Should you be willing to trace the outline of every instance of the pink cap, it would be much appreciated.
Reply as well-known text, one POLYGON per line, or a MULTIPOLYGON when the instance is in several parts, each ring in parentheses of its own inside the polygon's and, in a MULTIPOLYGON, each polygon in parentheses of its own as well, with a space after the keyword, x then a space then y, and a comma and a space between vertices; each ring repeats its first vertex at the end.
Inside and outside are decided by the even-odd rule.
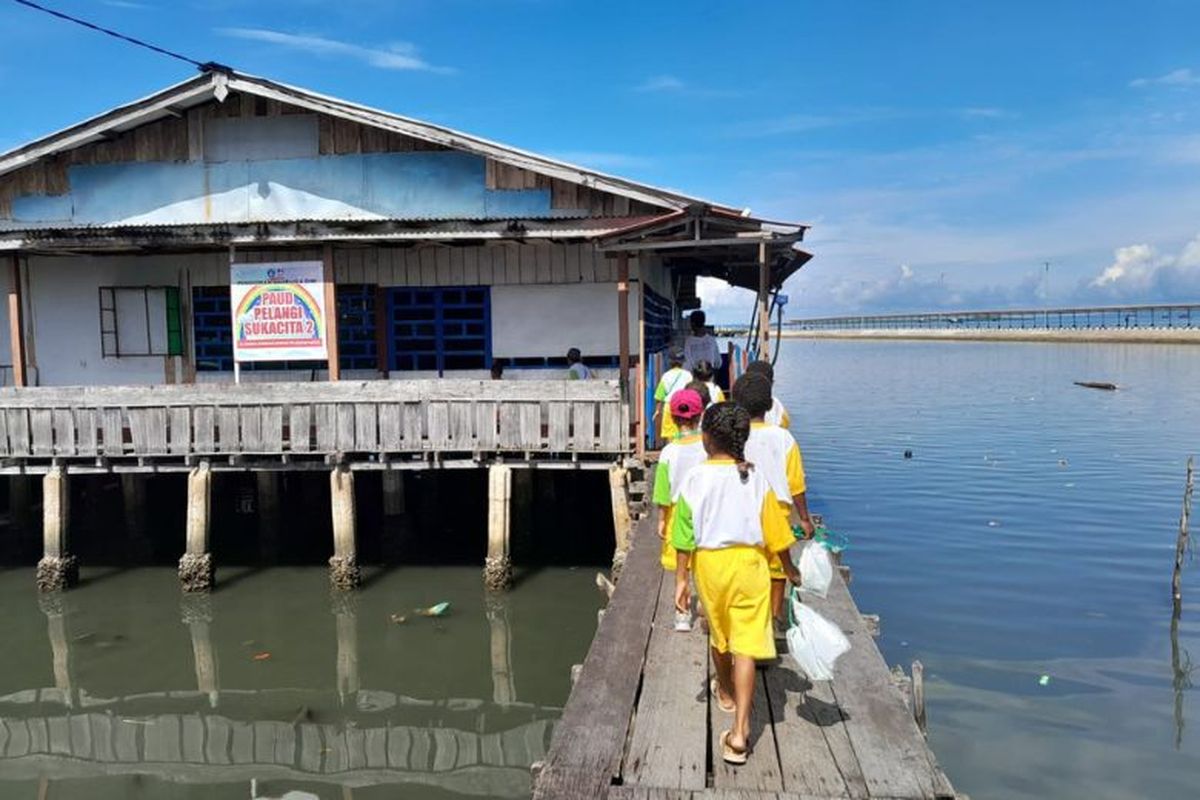
POLYGON ((704 408, 702 399, 696 391, 689 389, 682 389, 672 394, 669 403, 672 416, 682 419, 690 419, 698 416, 703 412, 704 408))

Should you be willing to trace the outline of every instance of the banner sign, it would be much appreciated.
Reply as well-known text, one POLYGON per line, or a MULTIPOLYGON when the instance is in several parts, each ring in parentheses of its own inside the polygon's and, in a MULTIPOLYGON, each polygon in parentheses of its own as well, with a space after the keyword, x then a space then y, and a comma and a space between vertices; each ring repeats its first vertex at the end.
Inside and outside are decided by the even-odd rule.
POLYGON ((326 323, 322 261, 231 265, 231 299, 234 357, 237 362, 299 360, 327 360, 326 323))

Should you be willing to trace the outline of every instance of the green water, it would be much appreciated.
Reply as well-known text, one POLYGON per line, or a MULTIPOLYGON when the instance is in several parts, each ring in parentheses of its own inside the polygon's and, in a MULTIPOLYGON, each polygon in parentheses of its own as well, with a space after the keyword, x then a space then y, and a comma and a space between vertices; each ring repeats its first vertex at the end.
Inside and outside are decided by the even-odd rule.
POLYGON ((569 691, 569 666, 584 659, 601 601, 587 569, 543 568, 519 573, 516 588, 498 600, 484 594, 478 567, 404 567, 365 570, 365 586, 351 597, 331 595, 324 567, 221 568, 218 589, 206 598, 183 598, 172 568, 84 568, 80 587, 51 600, 38 598, 28 565, 0 570, 0 798, 235 798, 520 797, 530 793, 529 764, 543 757, 569 691), (427 619, 412 612, 445 600, 452 604, 447 616, 427 619))

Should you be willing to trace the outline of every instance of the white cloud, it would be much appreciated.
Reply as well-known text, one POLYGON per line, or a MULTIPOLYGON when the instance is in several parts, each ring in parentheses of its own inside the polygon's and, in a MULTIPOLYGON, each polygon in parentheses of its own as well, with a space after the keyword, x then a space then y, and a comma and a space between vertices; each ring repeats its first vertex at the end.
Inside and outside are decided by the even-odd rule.
POLYGON ((677 92, 682 91, 687 87, 684 81, 672 75, 660 75, 658 76, 652 76, 642 83, 635 87, 634 91, 643 92, 677 92))
POLYGON ((218 33, 230 37, 272 44, 322 57, 341 57, 357 60, 381 69, 427 71, 447 73, 453 71, 449 68, 433 66, 420 57, 415 46, 410 43, 398 42, 382 47, 367 47, 314 35, 294 34, 267 29, 234 27, 218 29, 218 33))
POLYGON ((1011 116, 1011 113, 1003 109, 994 107, 969 107, 961 109, 960 113, 963 117, 972 118, 995 119, 1001 119, 1011 116))
POLYGON ((1141 88, 1152 86, 1182 87, 1200 85, 1200 74, 1195 73, 1189 68, 1180 68, 1159 76, 1151 78, 1138 78, 1130 81, 1130 87, 1141 88))
POLYGON ((1178 254, 1163 254, 1151 245, 1142 243, 1116 248, 1112 263, 1086 284, 1085 290, 1091 295, 1101 299, 1120 302, 1144 302, 1191 301, 1200 295, 1200 234, 1183 246, 1178 254))

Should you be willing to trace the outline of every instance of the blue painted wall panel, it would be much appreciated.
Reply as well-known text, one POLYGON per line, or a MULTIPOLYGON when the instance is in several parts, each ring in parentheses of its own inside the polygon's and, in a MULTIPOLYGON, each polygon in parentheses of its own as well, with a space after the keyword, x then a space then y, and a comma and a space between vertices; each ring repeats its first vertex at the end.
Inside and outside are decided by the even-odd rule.
POLYGON ((136 163, 72 166, 68 172, 70 194, 59 197, 23 197, 15 199, 13 220, 21 223, 52 222, 82 225, 232 223, 295 219, 381 219, 549 217, 552 213, 549 190, 490 191, 485 188, 485 159, 463 152, 410 152, 213 163, 136 163))

